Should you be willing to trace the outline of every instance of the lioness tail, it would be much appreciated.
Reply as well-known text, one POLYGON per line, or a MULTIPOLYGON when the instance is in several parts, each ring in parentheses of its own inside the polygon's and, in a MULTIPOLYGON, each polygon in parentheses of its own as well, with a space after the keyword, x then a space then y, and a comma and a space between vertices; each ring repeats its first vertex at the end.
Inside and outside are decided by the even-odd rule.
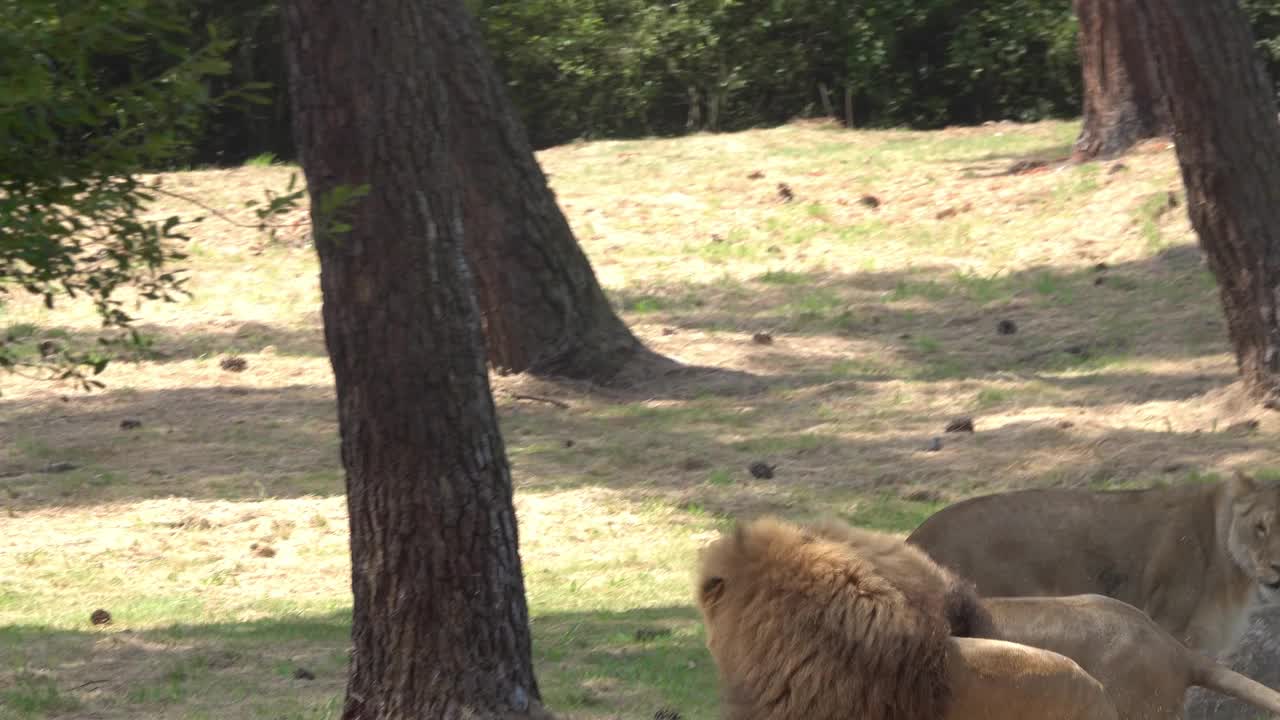
POLYGON ((1240 699, 1256 707, 1267 710, 1276 715, 1280 715, 1280 693, 1235 671, 1200 654, 1194 664, 1193 684, 1240 699))

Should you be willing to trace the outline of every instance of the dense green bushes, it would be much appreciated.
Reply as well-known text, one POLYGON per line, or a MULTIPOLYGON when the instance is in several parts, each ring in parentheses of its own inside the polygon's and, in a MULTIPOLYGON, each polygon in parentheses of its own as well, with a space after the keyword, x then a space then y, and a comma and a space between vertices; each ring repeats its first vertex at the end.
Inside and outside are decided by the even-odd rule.
POLYGON ((688 129, 731 129, 785 120, 798 115, 845 114, 847 91, 856 124, 932 126, 1000 118, 1029 119, 1077 111, 1079 102, 1075 28, 1069 0, 679 0, 657 3, 644 0, 479 0, 475 5, 485 27, 489 44, 538 145, 585 136, 678 132, 688 129))
MULTIPOLYGON (((578 138, 670 134, 699 129, 727 130, 781 122, 797 116, 846 115, 846 98, 856 125, 929 127, 1004 119, 1025 120, 1078 113, 1080 100, 1075 23, 1069 0, 467 0, 481 21, 489 46, 536 145, 545 146, 578 138)), ((213 91, 253 79, 272 82, 274 106, 225 107, 209 117, 191 162, 235 162, 263 152, 292 157, 279 19, 274 2, 259 0, 151 0, 187 7, 193 28, 211 22, 239 43, 230 56, 231 72, 213 91)), ((1280 0, 1243 0, 1274 77, 1280 76, 1280 0)))

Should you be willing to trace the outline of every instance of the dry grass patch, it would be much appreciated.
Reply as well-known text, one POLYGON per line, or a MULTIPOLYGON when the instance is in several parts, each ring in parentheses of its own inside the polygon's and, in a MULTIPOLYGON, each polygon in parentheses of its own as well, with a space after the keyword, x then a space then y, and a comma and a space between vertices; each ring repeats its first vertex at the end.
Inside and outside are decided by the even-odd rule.
MULTIPOLYGON (((1203 268, 1178 197, 1177 167, 1165 142, 1148 143, 1119 163, 1064 166, 1075 123, 1001 124, 932 132, 850 132, 817 122, 767 130, 669 140, 581 143, 548 150, 539 157, 611 300, 647 344, 696 368, 631 387, 602 388, 523 377, 497 377, 493 382, 514 477, 540 681, 550 705, 570 718, 646 717, 667 706, 692 719, 715 717, 714 680, 688 587, 696 549, 730 518, 770 511, 796 516, 833 513, 882 530, 906 531, 945 502, 976 493, 1030 486, 1114 487, 1200 480, 1238 467, 1276 474, 1276 422, 1241 404, 1228 387, 1234 375, 1212 278, 1203 268), (943 432, 959 416, 973 417, 975 434, 943 432), (774 467, 772 479, 752 476, 754 461, 774 467)), ((107 368, 107 391, 91 395, 8 376, 0 382, 0 689, 0 716, 336 718, 345 670, 349 605, 346 527, 331 378, 320 329, 317 264, 302 225, 286 227, 278 241, 212 219, 195 228, 190 261, 194 301, 141 308, 152 351, 107 368), (113 614, 109 626, 89 623, 98 607, 113 614)), ((251 223, 245 202, 286 184, 291 167, 261 166, 165 175, 166 187, 251 223)), ((0 327, 34 346, 41 338, 88 339, 97 331, 91 310, 74 304, 51 311, 17 298, 0 311, 0 327)), ((157 216, 202 212, 168 196, 153 209, 157 216)))

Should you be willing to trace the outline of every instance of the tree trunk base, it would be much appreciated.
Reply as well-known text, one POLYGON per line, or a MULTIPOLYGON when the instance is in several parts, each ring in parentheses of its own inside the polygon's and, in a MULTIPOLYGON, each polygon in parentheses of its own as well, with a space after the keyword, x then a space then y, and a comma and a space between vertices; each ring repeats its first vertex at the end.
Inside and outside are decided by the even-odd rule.
POLYGON ((645 381, 682 368, 683 364, 651 350, 637 339, 619 323, 625 336, 616 338, 611 341, 587 341, 571 352, 562 353, 538 362, 526 370, 531 375, 547 379, 562 378, 586 381, 604 386, 626 386, 645 381))
POLYGON ((1083 101, 1083 126, 1073 150, 1072 158, 1075 163, 1110 159, 1120 155, 1142 140, 1166 134, 1171 130, 1171 120, 1161 106, 1165 91, 1157 75, 1153 72, 1144 29, 1129 4, 1108 2, 1104 0, 1075 0, 1074 4, 1079 23, 1079 50, 1082 69, 1083 101))
POLYGON ((638 342, 623 365, 610 377, 598 382, 604 385, 614 387, 630 387, 645 384, 688 368, 689 366, 656 352, 638 342))

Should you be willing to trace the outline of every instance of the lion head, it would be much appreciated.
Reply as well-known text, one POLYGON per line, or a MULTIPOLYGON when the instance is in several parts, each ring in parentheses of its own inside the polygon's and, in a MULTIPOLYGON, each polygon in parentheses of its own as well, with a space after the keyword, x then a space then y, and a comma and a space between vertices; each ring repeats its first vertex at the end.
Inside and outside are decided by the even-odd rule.
POLYGON ((1258 483, 1250 476, 1238 471, 1228 484, 1231 506, 1231 520, 1228 538, 1228 549, 1235 563, 1258 583, 1259 593, 1265 603, 1280 603, 1280 485, 1258 483))
POLYGON ((708 647, 719 670, 728 717, 773 720, 804 718, 814 720, 933 720, 943 716, 950 696, 946 671, 949 648, 947 584, 922 553, 898 540, 870 533, 797 526, 770 517, 743 524, 711 544, 702 554, 696 597, 706 625, 708 647))

